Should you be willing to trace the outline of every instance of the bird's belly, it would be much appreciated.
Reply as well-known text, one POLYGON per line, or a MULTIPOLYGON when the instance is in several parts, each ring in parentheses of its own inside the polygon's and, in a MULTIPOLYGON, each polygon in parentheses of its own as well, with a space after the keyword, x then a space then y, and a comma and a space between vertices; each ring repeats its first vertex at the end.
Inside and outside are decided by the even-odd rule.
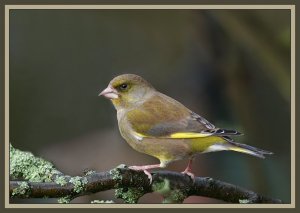
MULTIPOLYGON (((155 157, 161 160, 162 161, 171 161, 183 159, 191 154, 190 149, 190 147, 185 143, 183 139, 176 140, 172 139, 165 139, 149 138, 145 138, 141 141, 137 143, 142 143, 142 149, 141 151, 147 154, 155 157)), ((137 147, 141 146, 140 144, 136 144, 137 147)))
POLYGON ((144 153, 157 158, 162 162, 169 162, 182 159, 190 155, 191 154, 191 150, 190 146, 186 143, 184 139, 173 139, 151 138, 140 138, 136 137, 132 134, 128 134, 124 133, 123 134, 121 130, 121 134, 130 146, 134 149, 139 152, 144 153))

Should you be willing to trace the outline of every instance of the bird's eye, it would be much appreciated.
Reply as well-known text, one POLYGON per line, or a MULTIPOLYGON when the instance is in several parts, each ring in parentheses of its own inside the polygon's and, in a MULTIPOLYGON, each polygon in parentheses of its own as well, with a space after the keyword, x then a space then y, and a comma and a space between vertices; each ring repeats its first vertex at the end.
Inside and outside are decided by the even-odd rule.
POLYGON ((120 87, 121 90, 123 90, 127 89, 128 85, 126 84, 121 84, 120 87))

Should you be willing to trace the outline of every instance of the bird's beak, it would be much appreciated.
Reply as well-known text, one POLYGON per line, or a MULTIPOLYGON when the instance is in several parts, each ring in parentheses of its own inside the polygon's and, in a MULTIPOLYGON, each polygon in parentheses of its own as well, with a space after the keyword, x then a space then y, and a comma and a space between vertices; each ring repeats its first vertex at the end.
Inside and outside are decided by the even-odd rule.
POLYGON ((108 99, 115 99, 119 97, 118 92, 113 88, 109 86, 101 92, 98 96, 103 96, 108 99))

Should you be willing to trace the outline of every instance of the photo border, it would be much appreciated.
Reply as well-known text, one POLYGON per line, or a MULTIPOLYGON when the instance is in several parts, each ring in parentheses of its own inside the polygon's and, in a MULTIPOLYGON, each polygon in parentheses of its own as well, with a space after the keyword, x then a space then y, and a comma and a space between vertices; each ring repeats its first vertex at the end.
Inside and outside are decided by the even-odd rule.
POLYGON ((234 208, 296 208, 295 197, 296 190, 295 187, 295 151, 296 153, 295 145, 296 135, 295 124, 296 120, 295 111, 295 88, 296 84, 295 79, 295 29, 295 5, 227 5, 222 5, 5 5, 5 73, 4 77, 5 85, 5 111, 4 115, 5 125, 5 186, 5 208, 234 208), (285 9, 291 11, 291 203, 289 204, 224 204, 148 204, 105 204, 101 205, 91 204, 10 204, 9 201, 9 10, 12 9, 82 9, 86 10, 91 9, 118 9, 122 10, 127 9, 202 9, 285 9))

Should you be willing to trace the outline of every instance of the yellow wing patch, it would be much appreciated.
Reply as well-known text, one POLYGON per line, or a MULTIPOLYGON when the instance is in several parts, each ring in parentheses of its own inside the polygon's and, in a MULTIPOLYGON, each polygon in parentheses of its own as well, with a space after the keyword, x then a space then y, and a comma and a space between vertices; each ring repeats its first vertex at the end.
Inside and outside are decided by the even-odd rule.
MULTIPOLYGON (((184 132, 178 132, 167 136, 159 136, 156 138, 164 138, 181 139, 198 138, 207 137, 212 135, 209 133, 200 133, 184 132)), ((134 132, 134 136, 138 139, 141 140, 143 138, 155 138, 149 135, 145 135, 140 133, 134 132)))
POLYGON ((200 133, 184 132, 177 132, 179 133, 174 133, 170 135, 170 138, 179 139, 195 138, 206 137, 210 136, 212 134, 208 133, 200 133))

